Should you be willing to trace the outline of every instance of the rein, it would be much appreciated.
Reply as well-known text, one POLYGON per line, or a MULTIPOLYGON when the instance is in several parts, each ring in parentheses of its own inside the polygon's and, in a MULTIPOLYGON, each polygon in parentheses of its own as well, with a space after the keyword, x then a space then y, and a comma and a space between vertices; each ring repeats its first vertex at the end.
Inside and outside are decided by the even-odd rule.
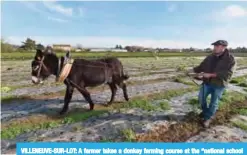
POLYGON ((42 67, 48 72, 51 72, 49 70, 44 63, 44 60, 45 56, 43 56, 41 60, 38 62, 40 62, 39 69, 37 74, 37 78, 39 78, 42 67))
POLYGON ((202 74, 197 74, 193 73, 191 74, 186 74, 191 80, 191 81, 197 85, 198 86, 200 86, 200 84, 199 84, 196 82, 195 82, 194 78, 200 80, 199 78, 196 78, 202 74), (192 77, 193 75, 193 79, 192 77))
MULTIPOLYGON (((105 65, 103 67, 94 65, 86 65, 76 64, 72 63, 75 61, 72 59, 66 59, 62 62, 61 58, 59 59, 58 57, 58 67, 57 69, 55 82, 63 82, 68 76, 70 72, 73 65, 85 66, 98 68, 102 68, 104 69, 105 77, 105 82, 103 83, 107 83, 108 79, 107 76, 108 76, 107 63, 105 62, 100 62, 105 65)), ((44 55, 41 60, 38 60, 39 64, 38 72, 36 77, 39 78, 40 78, 41 68, 42 70, 42 68, 48 72, 50 72, 50 71, 44 63, 45 55, 44 55)))
POLYGON ((61 60, 59 59, 58 67, 58 71, 56 77, 56 82, 63 82, 68 76, 70 72, 73 65, 74 60, 72 59, 68 59, 65 63, 61 64, 61 60), (60 67, 61 65, 62 67, 60 67), (61 68, 61 70, 59 69, 61 68))

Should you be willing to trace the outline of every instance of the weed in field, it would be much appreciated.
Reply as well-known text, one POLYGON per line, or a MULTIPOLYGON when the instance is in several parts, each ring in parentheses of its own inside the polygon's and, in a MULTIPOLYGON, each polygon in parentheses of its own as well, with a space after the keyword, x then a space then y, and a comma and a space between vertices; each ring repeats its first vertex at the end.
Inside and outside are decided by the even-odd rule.
POLYGON ((131 129, 126 129, 122 130, 122 134, 125 142, 126 141, 129 142, 133 142, 135 139, 135 132, 131 129))
POLYGON ((243 130, 247 131, 247 124, 244 123, 240 121, 235 121, 237 122, 233 122, 232 124, 237 127, 242 129, 243 130))
POLYGON ((177 82, 182 83, 188 85, 195 85, 195 83, 188 81, 187 81, 182 78, 177 77, 177 78, 174 79, 174 82, 177 82))
POLYGON ((238 86, 243 87, 247 87, 247 83, 245 82, 240 83, 238 86))
MULTIPOLYGON (((155 142, 159 141, 164 142, 185 142, 189 138, 194 135, 199 133, 200 131, 204 130, 199 120, 200 120, 198 116, 192 114, 188 114, 185 121, 174 124, 169 127, 168 130, 163 130, 163 126, 158 127, 156 130, 146 133, 138 135, 136 135, 136 141, 141 142, 155 142)), ((214 119, 211 125, 217 125, 227 123, 229 123, 229 118, 233 115, 235 114, 236 109, 241 108, 247 108, 247 102, 241 102, 243 97, 246 97, 242 94, 237 93, 239 92, 234 92, 228 93, 227 91, 227 95, 236 96, 236 95, 241 98, 234 98, 231 103, 227 103, 223 104, 216 114, 216 119, 214 119), (229 106, 227 105, 231 106, 228 108, 223 107, 225 106, 229 106)), ((242 123, 237 125, 243 129, 246 129, 246 125, 243 125, 242 123)), ((192 102, 193 105, 196 102, 192 102)))
POLYGON ((170 110, 171 109, 170 105, 168 101, 163 101, 159 103, 161 109, 164 110, 170 110))
POLYGON ((113 142, 113 140, 105 138, 104 136, 101 140, 98 141, 101 142, 113 142))
POLYGON ((128 101, 130 102, 124 104, 123 107, 126 108, 139 108, 143 110, 150 111, 158 110, 157 109, 157 107, 156 107, 150 103, 151 102, 146 99, 135 99, 131 101, 128 101))
POLYGON ((100 110, 96 111, 96 110, 94 111, 90 111, 82 113, 81 112, 77 113, 72 113, 65 117, 66 118, 62 118, 55 120, 47 120, 46 122, 42 122, 37 124, 33 124, 32 122, 24 124, 18 124, 18 125, 15 123, 9 125, 3 129, 2 129, 1 133, 1 137, 4 139, 10 139, 14 138, 19 135, 25 133, 30 132, 35 130, 46 129, 54 128, 59 126, 63 124, 69 124, 81 121, 83 121, 89 118, 94 116, 98 116, 102 114, 108 112, 105 110, 100 110))
POLYGON ((150 96, 153 100, 164 99, 171 99, 173 97, 177 96, 190 92, 194 91, 198 89, 197 87, 189 87, 191 88, 187 88, 178 90, 169 90, 162 93, 151 94, 150 96))
POLYGON ((2 102, 7 103, 8 103, 14 100, 20 100, 18 101, 28 99, 30 98, 27 96, 22 96, 8 95, 10 96, 5 96, 1 97, 1 103, 4 103, 2 102))
POLYGON ((10 87, 9 87, 1 87, 1 93, 6 93, 12 90, 11 89, 10 87))
POLYGON ((247 108, 239 108, 241 109, 236 109, 235 113, 242 115, 243 115, 247 116, 247 108))
POLYGON ((235 84, 245 83, 247 76, 247 75, 242 76, 233 78, 232 79, 230 82, 230 83, 235 84))
POLYGON ((90 111, 82 113, 72 113, 65 117, 62 122, 64 124, 69 124, 81 121, 83 121, 89 118, 94 116, 98 116, 109 111, 105 110, 92 110, 94 111, 90 111))
POLYGON ((178 65, 180 66, 176 67, 176 70, 179 71, 185 71, 186 67, 185 65, 178 65))

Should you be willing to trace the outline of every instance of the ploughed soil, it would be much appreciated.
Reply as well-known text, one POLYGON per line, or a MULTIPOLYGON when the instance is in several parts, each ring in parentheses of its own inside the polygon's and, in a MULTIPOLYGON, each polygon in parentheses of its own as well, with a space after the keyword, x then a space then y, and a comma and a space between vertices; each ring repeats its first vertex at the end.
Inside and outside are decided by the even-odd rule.
MULTIPOLYGON (((193 111, 186 116, 184 120, 175 124, 170 125, 168 128, 163 126, 159 126, 153 130, 147 133, 136 135, 135 141, 140 142, 183 142, 187 141, 190 137, 197 135, 200 132, 205 130, 202 125, 202 121, 200 117, 196 114, 193 111)), ((237 102, 229 104, 223 105, 217 112, 213 120, 210 125, 210 126, 221 125, 230 123, 230 118, 236 114, 238 109, 243 109, 247 108, 247 100, 243 101, 245 102, 237 102)))

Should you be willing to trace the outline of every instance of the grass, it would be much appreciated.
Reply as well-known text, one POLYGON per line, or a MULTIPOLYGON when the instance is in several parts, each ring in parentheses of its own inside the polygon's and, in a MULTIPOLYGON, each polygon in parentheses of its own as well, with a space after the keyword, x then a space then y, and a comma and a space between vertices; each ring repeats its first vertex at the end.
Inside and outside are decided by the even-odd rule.
POLYGON ((241 76, 233 78, 232 79, 230 82, 230 83, 235 84, 245 83, 247 76, 247 75, 243 75, 245 76, 241 76))
POLYGON ((114 105, 116 109, 117 107, 118 109, 125 108, 129 108, 127 109, 135 108, 139 108, 143 110, 149 111, 153 111, 164 108, 163 110, 165 110, 169 109, 169 104, 164 102, 165 103, 160 103, 162 104, 158 107, 152 104, 152 101, 155 100, 167 99, 168 100, 173 97, 181 95, 185 93, 187 93, 193 91, 197 89, 197 87, 191 87, 187 88, 178 90, 170 90, 158 93, 149 94, 145 96, 139 96, 135 97, 131 100, 126 103, 119 105, 114 105))
POLYGON ((122 134, 125 142, 126 141, 129 142, 133 142, 135 139, 135 132, 131 129, 126 129, 122 130, 122 134))
POLYGON ((179 71, 185 71, 185 67, 187 66, 184 65, 179 65, 176 70, 179 71))
POLYGON ((106 110, 93 110, 95 111, 90 111, 82 113, 72 113, 67 116, 63 118, 59 118, 49 119, 43 121, 38 119, 37 122, 29 122, 23 123, 17 122, 13 122, 9 124, 4 126, 4 128, 2 125, 1 135, 2 139, 10 139, 14 138, 19 135, 25 133, 30 132, 35 130, 44 129, 48 129, 57 127, 63 124, 69 124, 77 122, 86 120, 91 117, 100 115, 107 112, 106 110))
POLYGON ((166 110, 164 109, 169 109, 169 107, 167 103, 161 103, 159 107, 152 105, 150 101, 152 100, 163 99, 167 99, 183 94, 183 93, 195 90, 195 88, 186 88, 188 89, 175 90, 171 90, 160 93, 151 94, 146 96, 139 96, 134 98, 130 101, 126 103, 120 104, 114 104, 110 107, 104 108, 100 110, 95 110, 87 112, 74 112, 70 111, 70 114, 69 114, 65 117, 46 118, 46 117, 42 119, 39 117, 33 121, 29 121, 33 118, 32 117, 27 122, 23 122, 19 120, 2 124, 2 128, 1 135, 3 139, 11 139, 21 134, 36 130, 54 128, 64 124, 69 124, 86 120, 87 119, 94 116, 98 116, 109 111, 110 110, 123 107, 128 108, 135 108, 133 107, 139 108, 150 111, 151 110, 155 110, 160 108, 166 110))
POLYGON ((127 103, 123 104, 123 108, 127 108, 130 109, 135 108, 139 108, 143 110, 150 111, 158 110, 157 109, 157 107, 153 105, 152 104, 151 102, 146 99, 135 99, 131 101, 130 101, 127 103))
POLYGON ((17 101, 29 99, 29 97, 27 96, 22 96, 8 95, 9 96, 5 96, 1 97, 1 105, 4 101, 4 103, 8 103, 14 100, 19 100, 17 101))
POLYGON ((247 125, 240 121, 235 121, 237 122, 232 122, 232 124, 236 127, 241 128, 243 130, 247 131, 247 125))
POLYGON ((12 89, 9 87, 1 87, 1 93, 4 93, 2 92, 6 93, 11 91, 12 89))
MULTIPOLYGON (((247 97, 245 95, 235 92, 228 92, 224 91, 224 92, 221 99, 220 98, 219 104, 219 108, 227 108, 228 106, 228 109, 230 105, 227 104, 237 101, 240 101, 241 102, 247 99, 247 97)), ((193 108, 200 108, 200 106, 199 101, 197 97, 193 97, 195 98, 191 98, 188 102, 188 104, 189 104, 193 106, 193 108)), ((210 96, 208 96, 207 101, 208 105, 210 102, 210 96)))
POLYGON ((159 103, 161 109, 164 110, 170 110, 171 108, 169 102, 165 101, 163 101, 159 103))
MULTIPOLYGON (((143 134, 139 134, 135 136, 135 141, 140 142, 185 142, 189 138, 197 134, 201 131, 205 130, 200 123, 200 119, 198 115, 193 112, 187 114, 184 121, 173 124, 169 126, 168 130, 163 130, 163 126, 158 127, 157 129, 143 134)), ((224 98, 223 104, 222 105, 219 109, 216 114, 216 118, 213 121, 211 125, 213 125, 228 124, 231 117, 232 116, 236 114, 236 109, 246 109, 247 107, 247 99, 244 95, 237 92, 227 92, 223 98, 224 98)), ((242 129, 246 129, 246 125, 245 125, 241 123, 237 123, 238 127, 241 127, 242 129)), ((194 106, 195 102, 196 101, 194 101, 190 103, 194 106)))
POLYGON ((243 87, 247 87, 247 83, 245 82, 240 83, 238 86, 243 87))
MULTIPOLYGON (((37 95, 28 96, 28 95, 15 96, 15 95, 6 96, 1 98, 1 104, 8 103, 14 100, 18 100, 33 99, 42 99, 54 97, 61 96, 65 95, 66 90, 60 90, 62 91, 54 92, 50 92, 37 95)), ((154 83, 166 80, 169 80, 169 78, 159 78, 157 79, 145 81, 127 81, 125 84, 135 86, 133 85, 147 84, 154 83)), ((109 89, 108 86, 98 86, 100 87, 88 88, 89 92, 97 92, 102 91, 106 89, 109 89)), ((58 86, 62 84, 60 83, 55 83, 54 86, 58 86)), ((38 90, 38 86, 34 86, 37 87, 38 90)), ((34 87, 33 85, 32 87, 34 87)))
POLYGON ((236 109, 235 113, 239 113, 238 114, 247 116, 247 108, 239 108, 241 109, 236 109))
POLYGON ((188 85, 195 85, 195 83, 188 81, 187 81, 184 79, 180 77, 178 77, 174 79, 174 82, 182 83, 188 85))

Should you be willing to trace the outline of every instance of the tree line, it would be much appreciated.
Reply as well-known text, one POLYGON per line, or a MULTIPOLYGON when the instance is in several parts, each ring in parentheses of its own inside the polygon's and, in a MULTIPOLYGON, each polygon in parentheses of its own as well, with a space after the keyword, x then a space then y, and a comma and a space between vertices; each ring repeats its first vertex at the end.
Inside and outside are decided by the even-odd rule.
MULTIPOLYGON (((32 38, 28 38, 24 41, 23 41, 21 46, 19 47, 12 45, 1 39, 1 52, 12 52, 17 51, 21 52, 30 51, 34 51, 38 48, 39 49, 43 49, 45 48, 44 45, 43 45, 39 43, 37 45, 36 41, 31 39, 32 38)), ((129 52, 140 52, 144 51, 159 52, 170 52, 175 51, 167 48, 160 49, 162 48, 151 49, 148 49, 141 46, 128 46, 122 47, 122 45, 117 45, 116 44, 115 49, 124 49, 128 51, 129 52)), ((242 53, 247 53, 247 48, 245 47, 239 47, 235 48, 229 48, 230 53, 231 52, 242 53)), ((195 52, 199 51, 191 47, 190 48, 186 48, 180 50, 183 52, 195 52)), ((200 51, 205 52, 210 52, 213 50, 209 48, 207 48, 203 50, 200 51)), ((83 45, 78 44, 77 47, 79 49, 83 49, 82 46, 83 45)), ((88 52, 91 50, 89 49, 85 50, 82 51, 88 52)), ((62 50, 58 50, 55 52, 62 52, 62 50)), ((178 50, 177 52, 179 52, 178 50)))

